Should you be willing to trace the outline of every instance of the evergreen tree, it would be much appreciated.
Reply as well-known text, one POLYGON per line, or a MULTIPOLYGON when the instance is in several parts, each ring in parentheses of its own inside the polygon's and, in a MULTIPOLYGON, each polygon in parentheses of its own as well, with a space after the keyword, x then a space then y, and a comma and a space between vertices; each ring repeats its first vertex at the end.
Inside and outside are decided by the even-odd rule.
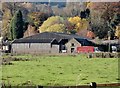
POLYGON ((116 13, 114 16, 114 17, 110 24, 111 28, 115 29, 116 27, 120 22, 120 14, 116 13))
POLYGON ((22 12, 19 10, 18 10, 13 17, 11 21, 10 28, 10 32, 11 36, 10 36, 12 40, 14 39, 18 39, 23 37, 23 23, 22 12))

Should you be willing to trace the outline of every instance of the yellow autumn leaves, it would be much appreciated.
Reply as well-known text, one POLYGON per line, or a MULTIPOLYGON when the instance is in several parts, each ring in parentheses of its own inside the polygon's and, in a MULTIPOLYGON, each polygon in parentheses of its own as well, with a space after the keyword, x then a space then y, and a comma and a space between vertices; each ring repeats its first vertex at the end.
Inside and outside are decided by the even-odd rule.
POLYGON ((88 28, 89 24, 89 22, 87 21, 88 20, 83 18, 82 20, 80 17, 76 16, 77 17, 70 17, 68 20, 71 24, 75 26, 75 30, 78 32, 82 30, 84 30, 88 28))
POLYGON ((39 28, 40 29, 38 29, 40 33, 43 32, 64 32, 65 30, 65 25, 63 23, 64 19, 62 17, 58 16, 53 16, 49 18, 45 21, 43 23, 39 28))
POLYGON ((76 31, 77 33, 81 31, 82 30, 84 30, 88 28, 89 24, 90 23, 86 20, 88 19, 82 19, 78 16, 74 17, 65 18, 58 16, 53 16, 49 18, 45 21, 44 22, 39 28, 39 32, 41 33, 42 32, 47 32, 45 31, 50 32, 63 32, 76 31), (69 28, 68 25, 65 24, 69 24, 69 28), (72 26, 72 30, 71 28, 72 26))
POLYGON ((115 35, 116 36, 119 38, 120 38, 120 25, 118 25, 117 27, 116 25, 116 29, 115 32, 116 30, 115 35))

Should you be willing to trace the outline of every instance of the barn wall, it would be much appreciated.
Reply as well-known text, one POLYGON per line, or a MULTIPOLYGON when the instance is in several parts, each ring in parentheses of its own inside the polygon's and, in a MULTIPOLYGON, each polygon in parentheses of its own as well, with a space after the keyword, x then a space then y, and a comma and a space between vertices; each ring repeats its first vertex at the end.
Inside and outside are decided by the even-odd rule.
POLYGON ((51 53, 58 53, 59 51, 59 45, 53 45, 52 48, 50 43, 13 43, 12 46, 12 53, 21 54, 39 54, 46 53, 44 54, 51 53))
POLYGON ((71 53, 71 48, 74 48, 73 54, 74 53, 77 51, 77 47, 80 47, 81 45, 78 41, 73 38, 74 39, 72 39, 69 41, 67 41, 69 42, 65 44, 67 48, 67 53, 71 53), (74 46, 71 45, 74 44, 74 46))
POLYGON ((59 45, 52 45, 51 49, 51 53, 59 53, 59 45))

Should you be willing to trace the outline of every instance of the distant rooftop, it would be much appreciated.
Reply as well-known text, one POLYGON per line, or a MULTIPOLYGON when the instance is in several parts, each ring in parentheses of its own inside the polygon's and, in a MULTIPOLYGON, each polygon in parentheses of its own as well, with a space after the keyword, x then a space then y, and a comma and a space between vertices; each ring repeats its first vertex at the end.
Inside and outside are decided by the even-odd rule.
POLYGON ((106 40, 102 41, 102 44, 110 44, 108 43, 113 44, 120 44, 120 40, 116 39, 117 40, 106 40))

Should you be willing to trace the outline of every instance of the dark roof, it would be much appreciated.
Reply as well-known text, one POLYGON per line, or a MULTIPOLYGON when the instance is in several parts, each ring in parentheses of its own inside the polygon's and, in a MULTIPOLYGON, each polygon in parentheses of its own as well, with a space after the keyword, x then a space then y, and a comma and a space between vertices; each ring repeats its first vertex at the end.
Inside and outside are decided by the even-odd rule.
POLYGON ((78 38, 80 38, 80 36, 73 34, 62 33, 52 32, 45 32, 41 33, 31 36, 25 38, 29 39, 27 38, 34 39, 40 38, 43 39, 53 39, 54 38, 59 41, 59 40, 64 39, 78 38))
POLYGON ((82 46, 96 46, 96 44, 92 42, 87 39, 75 38, 79 43, 81 43, 82 46))
POLYGON ((68 41, 68 39, 62 39, 57 42, 60 44, 66 44, 68 41))
POLYGON ((18 39, 13 41, 12 43, 58 43, 56 39, 28 39, 24 38, 26 39, 23 38, 22 39, 18 39))
POLYGON ((3 41, 1 44, 4 46, 10 45, 12 43, 8 41, 3 41))
POLYGON ((44 32, 42 33, 41 33, 34 35, 24 38, 18 39, 13 41, 12 43, 65 43, 69 41, 70 39, 75 38, 77 39, 78 42, 79 40, 80 44, 83 40, 85 43, 83 44, 87 45, 87 44, 92 42, 89 41, 88 43, 86 38, 83 38, 77 35, 73 34, 60 33, 54 32, 44 32), (54 42, 53 40, 54 38, 54 42))

